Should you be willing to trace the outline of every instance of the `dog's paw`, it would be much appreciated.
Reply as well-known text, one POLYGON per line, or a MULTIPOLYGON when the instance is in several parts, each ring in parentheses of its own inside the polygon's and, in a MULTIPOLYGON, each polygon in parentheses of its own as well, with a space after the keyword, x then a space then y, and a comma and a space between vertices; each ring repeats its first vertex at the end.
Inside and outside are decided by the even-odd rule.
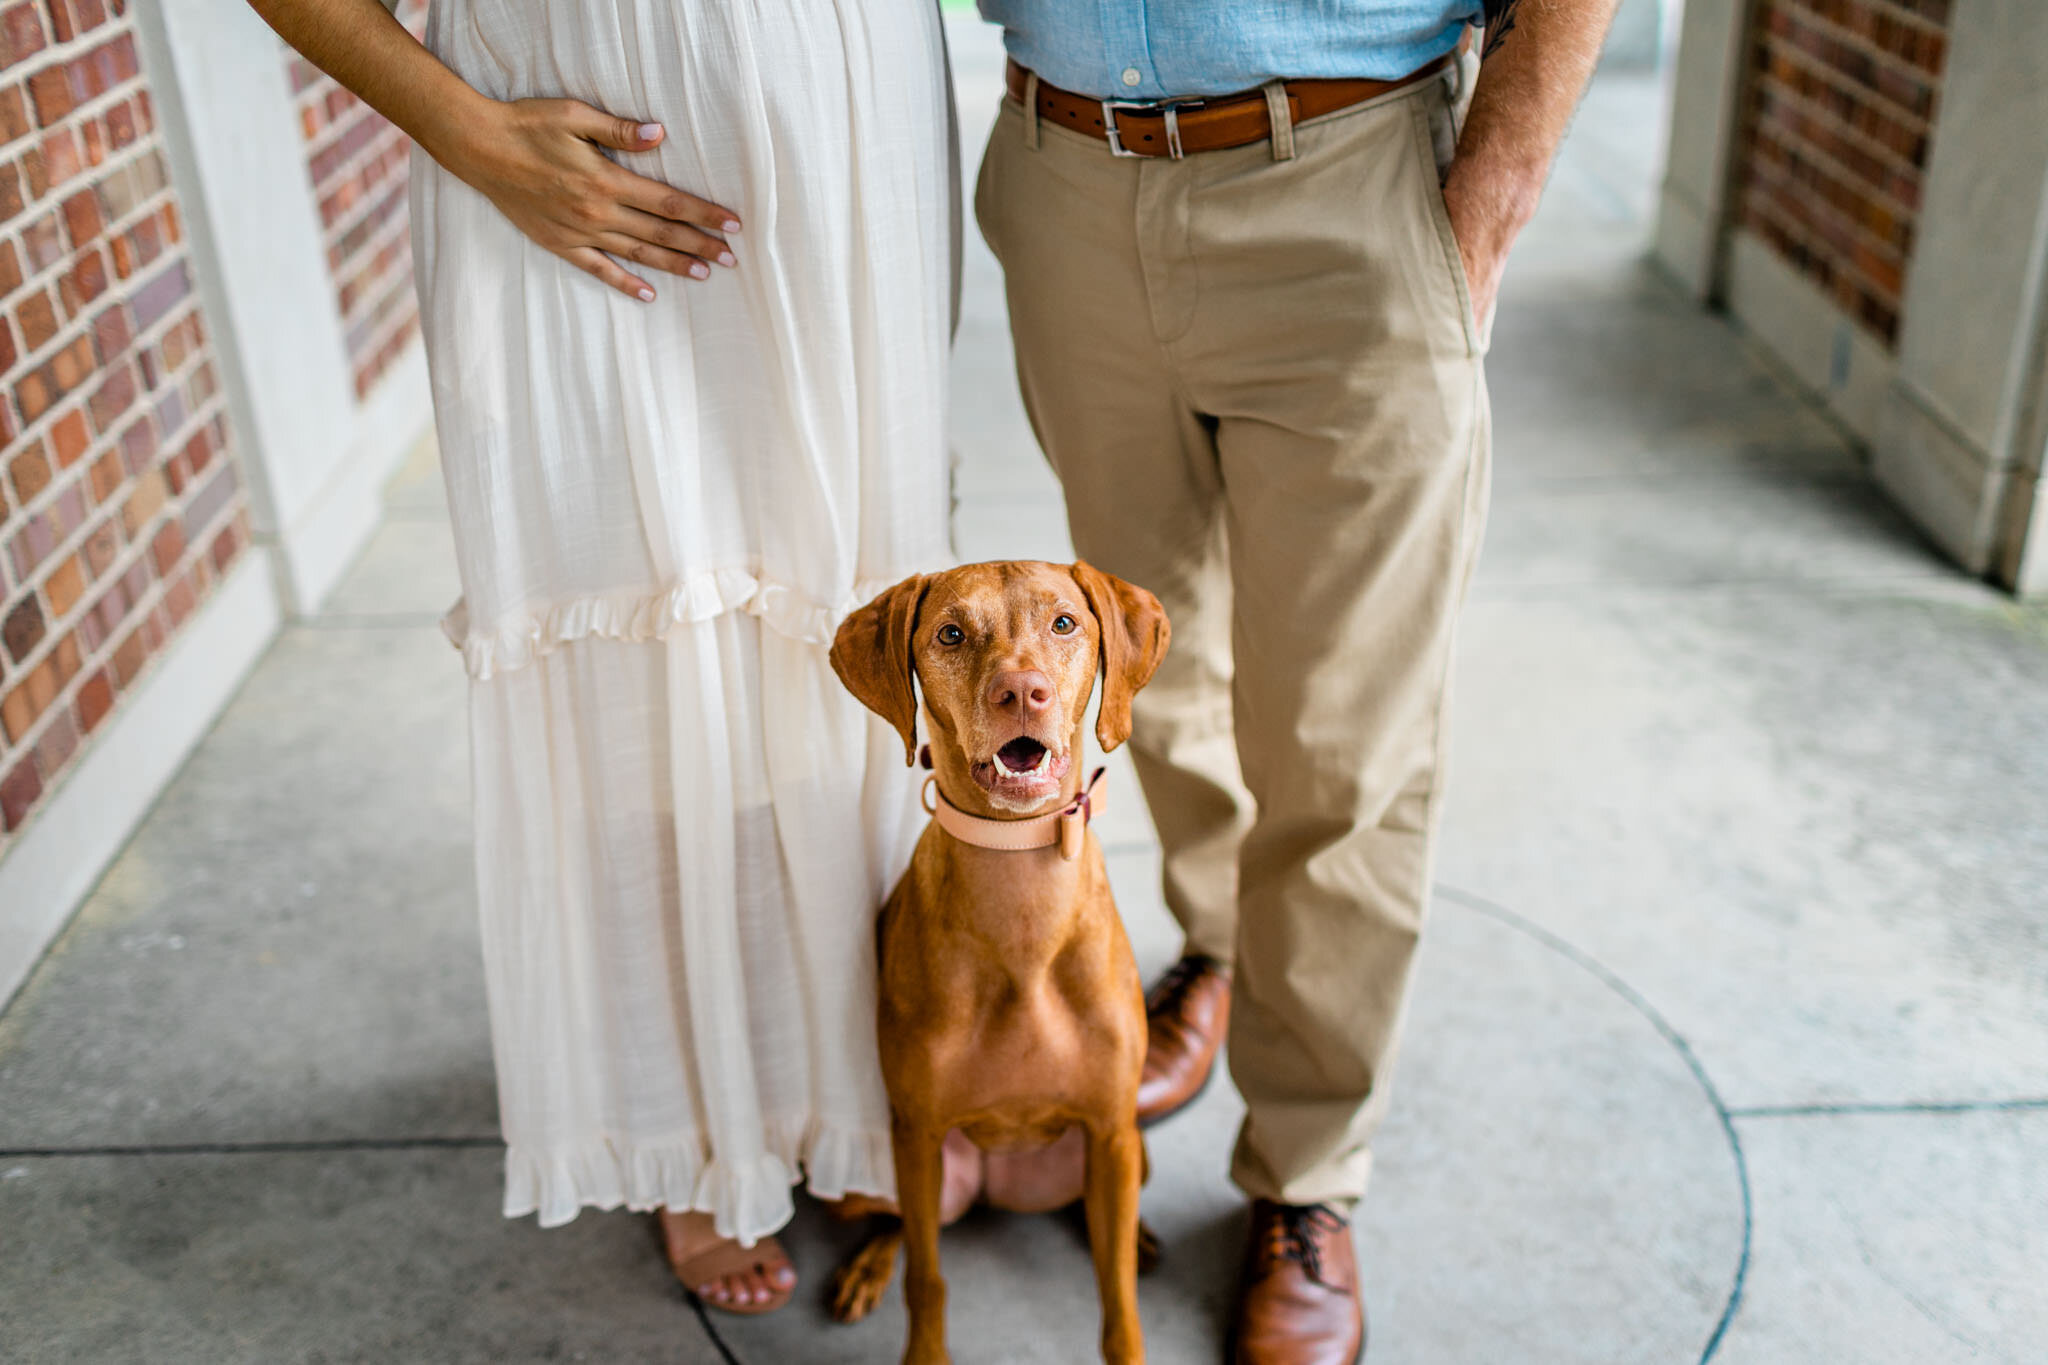
POLYGON ((887 1280, 878 1280, 855 1272, 852 1267, 843 1268, 835 1278, 831 1314, 836 1321, 847 1324, 859 1322, 878 1305, 886 1288, 887 1280))
POLYGON ((1157 1268, 1161 1259, 1161 1246, 1156 1234, 1141 1219, 1137 1228, 1137 1268, 1139 1275, 1149 1274, 1157 1268))
POLYGON ((901 1243, 901 1232, 884 1232, 876 1236, 857 1250, 838 1271, 834 1278, 831 1310, 833 1318, 842 1323, 853 1323, 861 1320, 879 1304, 893 1276, 897 1253, 901 1243))
POLYGON ((855 1223, 870 1218, 894 1218, 898 1213, 893 1202, 862 1193, 850 1193, 840 1199, 821 1202, 822 1208, 833 1221, 843 1223, 855 1223))
POLYGON ((1141 1218, 1139 1222, 1139 1275, 1150 1275, 1159 1268, 1159 1235, 1141 1218))

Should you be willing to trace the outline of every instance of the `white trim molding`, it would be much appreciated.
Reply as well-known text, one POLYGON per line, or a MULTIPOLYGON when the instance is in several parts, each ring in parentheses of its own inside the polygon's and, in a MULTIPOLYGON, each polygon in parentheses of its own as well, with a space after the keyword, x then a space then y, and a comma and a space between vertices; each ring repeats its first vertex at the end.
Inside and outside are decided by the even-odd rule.
POLYGON ((282 624, 266 552, 254 546, 237 563, 92 738, 90 745, 0 858, 0 1011, 5 1007, 127 841, 161 792, 240 686, 282 624))
POLYGON ((1859 441, 1870 444, 1880 428, 1887 395, 1897 371, 1897 360, 1877 335, 1854 321, 1818 286, 1787 264, 1768 244, 1744 229, 1728 234, 1726 253, 1726 299, 1729 311, 1781 361, 1801 384, 1816 394, 1859 441))
POLYGON ((326 484, 299 510, 296 521, 278 531, 276 542, 285 598, 301 615, 315 611, 335 587, 384 518, 383 488, 431 426, 431 401, 424 347, 417 339, 388 367, 356 414, 355 441, 326 484))

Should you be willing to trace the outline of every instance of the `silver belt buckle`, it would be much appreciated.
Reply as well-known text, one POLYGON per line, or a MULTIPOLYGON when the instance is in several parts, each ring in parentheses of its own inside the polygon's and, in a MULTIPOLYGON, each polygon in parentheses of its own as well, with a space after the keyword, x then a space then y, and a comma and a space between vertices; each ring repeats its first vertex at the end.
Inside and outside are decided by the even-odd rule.
POLYGON ((1135 158, 1145 154, 1125 147, 1115 114, 1119 110, 1163 114, 1169 159, 1179 160, 1184 158, 1177 115, 1181 109, 1202 107, 1207 101, 1202 97, 1154 102, 1105 100, 1100 101, 1104 117, 1104 123, 1111 154, 1116 157, 1135 158))

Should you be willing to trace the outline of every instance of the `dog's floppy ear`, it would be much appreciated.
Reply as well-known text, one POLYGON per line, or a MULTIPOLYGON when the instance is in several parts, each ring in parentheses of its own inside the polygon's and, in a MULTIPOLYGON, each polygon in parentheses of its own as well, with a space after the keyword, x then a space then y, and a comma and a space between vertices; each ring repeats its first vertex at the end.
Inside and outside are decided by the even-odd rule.
POLYGON ((1161 604, 1152 593, 1077 560, 1071 572, 1099 623, 1104 686, 1098 710, 1097 739, 1104 752, 1109 752, 1129 738, 1132 726, 1131 708, 1135 693, 1151 679, 1168 649, 1171 629, 1161 604))
POLYGON ((901 581, 849 615, 839 626, 828 657, 842 684, 863 704, 891 723, 905 739, 907 763, 916 763, 917 702, 913 681, 911 643, 916 621, 930 578, 922 573, 901 581))

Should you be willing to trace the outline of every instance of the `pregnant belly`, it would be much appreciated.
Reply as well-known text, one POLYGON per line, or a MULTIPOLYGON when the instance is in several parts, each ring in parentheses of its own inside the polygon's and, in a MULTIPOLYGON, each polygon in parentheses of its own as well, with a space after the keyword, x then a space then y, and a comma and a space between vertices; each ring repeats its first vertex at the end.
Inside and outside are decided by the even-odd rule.
POLYGON ((908 0, 760 0, 744 5, 722 0, 593 0, 537 5, 531 0, 436 0, 429 14, 427 44, 464 78, 495 99, 570 96, 638 117, 671 118, 680 110, 735 103, 756 108, 791 97, 807 107, 817 95, 844 102, 849 90, 937 69, 935 8, 908 0))

